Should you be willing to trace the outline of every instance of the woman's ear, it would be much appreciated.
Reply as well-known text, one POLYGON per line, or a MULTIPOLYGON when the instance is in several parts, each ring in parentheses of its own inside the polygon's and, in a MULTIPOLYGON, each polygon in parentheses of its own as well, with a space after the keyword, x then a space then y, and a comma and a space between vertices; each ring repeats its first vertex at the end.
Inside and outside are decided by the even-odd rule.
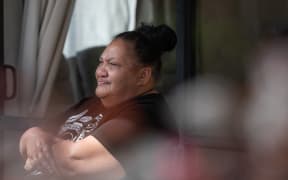
POLYGON ((139 72, 138 76, 138 80, 137 84, 140 85, 144 85, 146 84, 151 80, 152 76, 152 68, 150 67, 146 67, 142 68, 139 72))

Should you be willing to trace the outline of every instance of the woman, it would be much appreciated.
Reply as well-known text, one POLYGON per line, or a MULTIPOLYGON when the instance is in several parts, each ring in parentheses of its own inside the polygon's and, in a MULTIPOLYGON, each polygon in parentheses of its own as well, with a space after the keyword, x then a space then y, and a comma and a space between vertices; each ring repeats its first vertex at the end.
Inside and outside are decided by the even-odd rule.
POLYGON ((25 169, 29 171, 37 169, 44 173, 65 176, 92 175, 108 175, 112 178, 124 177, 125 173, 123 162, 117 155, 117 151, 123 147, 127 147, 131 143, 148 132, 163 130, 166 128, 163 122, 164 118, 161 112, 162 108, 168 109, 167 105, 163 97, 155 88, 156 82, 159 78, 161 66, 161 57, 164 52, 172 50, 175 47, 177 39, 174 31, 166 25, 161 25, 156 27, 148 25, 143 25, 134 31, 123 32, 117 35, 104 51, 100 57, 99 64, 96 70, 97 87, 95 91, 96 97, 89 98, 82 101, 54 120, 50 120, 38 127, 33 127, 27 130, 22 136, 20 140, 20 153, 26 160, 25 169))

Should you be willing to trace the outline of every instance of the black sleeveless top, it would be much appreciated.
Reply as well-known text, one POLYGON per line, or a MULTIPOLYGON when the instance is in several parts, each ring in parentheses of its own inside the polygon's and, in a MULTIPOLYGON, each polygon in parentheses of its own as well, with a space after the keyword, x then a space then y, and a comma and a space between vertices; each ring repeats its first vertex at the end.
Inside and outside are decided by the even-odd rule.
POLYGON ((148 94, 136 97, 111 108, 105 108, 97 97, 93 97, 87 98, 81 101, 56 118, 48 120, 43 127, 51 131, 58 132, 59 136, 65 139, 69 139, 75 141, 79 140, 89 135, 92 135, 103 144, 114 157, 122 164, 125 170, 125 157, 120 156, 122 152, 127 150, 134 142, 148 134, 168 132, 170 130, 169 125, 170 124, 169 119, 172 119, 170 110, 169 110, 168 105, 162 95, 158 93, 148 94), (130 132, 122 131, 118 134, 122 122, 127 122, 133 125, 135 129, 130 132), (100 135, 96 133, 101 130, 101 128, 105 129, 105 133, 100 135), (109 126, 105 126, 105 124, 109 124, 109 126), (86 128, 86 130, 82 129, 86 128))

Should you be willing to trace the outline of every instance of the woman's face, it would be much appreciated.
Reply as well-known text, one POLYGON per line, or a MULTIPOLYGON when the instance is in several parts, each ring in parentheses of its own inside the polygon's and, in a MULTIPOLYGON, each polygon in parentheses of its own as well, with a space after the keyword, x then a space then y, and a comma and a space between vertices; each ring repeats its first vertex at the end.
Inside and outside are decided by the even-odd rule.
POLYGON ((139 65, 137 65, 137 57, 135 53, 133 48, 133 44, 124 40, 120 39, 114 39, 110 44, 104 51, 101 56, 99 62, 96 72, 97 85, 95 93, 101 99, 103 103, 107 102, 110 104, 117 104, 121 102, 137 95, 138 86, 137 83, 137 79, 139 70, 141 69, 139 65))

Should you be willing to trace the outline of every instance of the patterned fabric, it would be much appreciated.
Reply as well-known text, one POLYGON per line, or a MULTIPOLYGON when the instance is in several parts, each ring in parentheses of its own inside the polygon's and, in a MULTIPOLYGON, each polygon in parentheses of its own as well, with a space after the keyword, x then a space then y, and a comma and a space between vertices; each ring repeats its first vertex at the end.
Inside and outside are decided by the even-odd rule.
POLYGON ((59 136, 67 140, 77 141, 82 139, 89 135, 94 131, 95 131, 98 126, 99 126, 99 122, 102 120, 103 116, 101 113, 94 117, 87 115, 88 111, 88 109, 87 109, 82 112, 78 114, 70 116, 61 128, 59 132, 59 136))

